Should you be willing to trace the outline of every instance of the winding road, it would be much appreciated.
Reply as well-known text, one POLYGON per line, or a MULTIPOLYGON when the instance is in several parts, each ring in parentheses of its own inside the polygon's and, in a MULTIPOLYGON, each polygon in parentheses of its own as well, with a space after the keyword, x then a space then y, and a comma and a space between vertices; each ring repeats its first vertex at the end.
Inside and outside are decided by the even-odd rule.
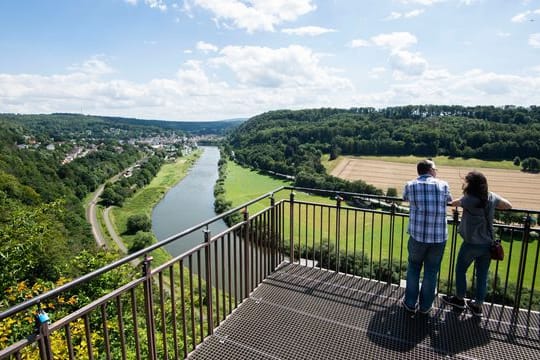
POLYGON ((94 193, 86 209, 86 220, 90 223, 93 235, 97 244, 101 248, 106 248, 107 246, 104 239, 97 217, 97 210, 96 208, 97 202, 102 193, 104 189, 104 185, 102 183, 94 193))
MULTIPOLYGON (((104 188, 104 184, 101 184, 93 194, 91 199, 86 209, 86 218, 91 226, 92 232, 98 247, 103 248, 108 248, 97 217, 97 203, 99 198, 103 192, 104 188)), ((123 253, 127 253, 128 251, 122 240, 116 232, 110 220, 109 214, 111 207, 107 207, 104 212, 103 216, 108 233, 123 253)), ((109 181, 116 181, 121 174, 117 174, 109 181)))

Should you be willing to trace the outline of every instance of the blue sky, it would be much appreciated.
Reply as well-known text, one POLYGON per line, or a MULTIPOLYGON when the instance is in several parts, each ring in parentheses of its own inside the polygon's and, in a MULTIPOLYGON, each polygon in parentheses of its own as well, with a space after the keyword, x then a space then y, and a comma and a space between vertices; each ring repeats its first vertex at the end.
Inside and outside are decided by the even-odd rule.
POLYGON ((269 110, 329 107, 381 107, 416 104, 495 105, 540 105, 540 0, 79 0, 2 0, 0 6, 0 112, 31 113, 66 112, 170 120, 215 120, 252 116, 269 110))

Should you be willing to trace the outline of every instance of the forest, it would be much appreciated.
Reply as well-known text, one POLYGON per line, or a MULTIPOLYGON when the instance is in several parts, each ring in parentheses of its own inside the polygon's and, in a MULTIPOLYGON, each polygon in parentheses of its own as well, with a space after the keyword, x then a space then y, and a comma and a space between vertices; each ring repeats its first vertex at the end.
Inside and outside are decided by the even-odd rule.
MULTIPOLYGON (((181 154, 185 139, 194 133, 219 135, 237 123, 233 122, 187 123, 130 119, 69 114, 31 115, 0 114, 0 255, 3 267, 0 273, 0 310, 23 300, 7 291, 23 284, 31 288, 36 284, 43 284, 43 289, 53 287, 56 282, 77 277, 112 261, 117 254, 108 254, 97 248, 85 216, 83 200, 101 184, 107 184, 102 201, 107 205, 121 205, 123 199, 149 182, 155 175, 172 147, 175 155, 181 154), (138 163, 130 177, 114 183, 107 183, 109 178, 138 163), (151 141, 167 141, 167 148, 162 149, 153 147, 151 141), (69 155, 78 149, 79 156, 68 161, 69 155)), ((104 283, 95 288, 105 287, 104 283)))
POLYGON ((263 170, 296 177, 296 185, 316 188, 373 193, 382 192, 363 182, 349 183, 325 174, 325 170, 321 163, 322 154, 330 154, 330 160, 340 155, 413 155, 429 157, 441 156, 471 158, 486 160, 510 160, 521 163, 524 169, 530 171, 540 171, 540 108, 535 106, 527 108, 510 106, 506 107, 480 106, 475 107, 427 105, 418 106, 393 107, 384 109, 364 108, 339 109, 327 108, 292 111, 288 110, 271 111, 254 117, 239 126, 230 134, 227 152, 239 163, 263 170))

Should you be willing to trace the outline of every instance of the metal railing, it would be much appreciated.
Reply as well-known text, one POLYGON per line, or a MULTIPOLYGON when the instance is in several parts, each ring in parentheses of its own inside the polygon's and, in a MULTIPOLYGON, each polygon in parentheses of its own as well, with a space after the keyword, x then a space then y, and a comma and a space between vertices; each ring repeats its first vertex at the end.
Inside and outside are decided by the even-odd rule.
MULTIPOLYGON (((0 313, 0 326, 10 323, 10 319, 20 319, 31 316, 37 319, 35 331, 23 339, 17 339, 0 351, 0 359, 173 359, 184 358, 233 312, 265 278, 284 262, 295 262, 329 271, 336 271, 394 284, 404 280, 407 260, 406 245, 408 238, 406 230, 408 215, 397 198, 374 196, 300 188, 282 187, 100 269, 0 313), (38 311, 42 304, 53 302, 60 297, 136 259, 141 259, 142 273, 106 295, 92 299, 84 306, 58 319, 51 313, 47 315, 55 321, 42 320, 38 311), (202 229, 201 244, 161 265, 152 268, 152 251, 202 229), (218 234, 210 234, 209 224, 238 212, 242 212, 243 220, 218 234), (297 193, 325 195, 326 201, 316 202, 298 199, 297 193), (371 208, 359 208, 348 204, 361 197, 371 208)), ((539 241, 530 233, 540 231, 532 219, 538 219, 539 211, 518 210, 524 217, 523 223, 496 224, 497 235, 502 239, 506 250, 506 259, 501 262, 491 262, 488 300, 516 309, 523 308, 529 312, 537 310, 540 285, 538 278, 539 241)), ((460 239, 457 233, 459 213, 453 210, 449 223, 449 239, 439 278, 439 292, 446 293, 453 291, 455 260, 460 239)))

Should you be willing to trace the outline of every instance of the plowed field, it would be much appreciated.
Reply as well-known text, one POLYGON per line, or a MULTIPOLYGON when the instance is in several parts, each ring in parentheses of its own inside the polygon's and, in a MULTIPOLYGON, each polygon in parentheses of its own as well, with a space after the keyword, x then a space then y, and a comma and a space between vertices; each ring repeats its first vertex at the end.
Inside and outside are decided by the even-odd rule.
MULTIPOLYGON (((343 158, 330 174, 334 176, 349 180, 362 180, 379 188, 386 192, 389 187, 393 187, 397 189, 399 196, 401 196, 404 184, 417 176, 415 164, 408 164, 368 159, 343 158)), ((495 192, 511 201, 514 208, 519 208, 540 210, 540 174, 525 173, 518 170, 506 170, 482 168, 478 170, 486 175, 489 185, 489 190, 495 192)), ((463 177, 470 171, 475 169, 463 167, 437 165, 438 171, 438 177, 449 183, 453 197, 457 199, 462 193, 461 186, 463 177)))

